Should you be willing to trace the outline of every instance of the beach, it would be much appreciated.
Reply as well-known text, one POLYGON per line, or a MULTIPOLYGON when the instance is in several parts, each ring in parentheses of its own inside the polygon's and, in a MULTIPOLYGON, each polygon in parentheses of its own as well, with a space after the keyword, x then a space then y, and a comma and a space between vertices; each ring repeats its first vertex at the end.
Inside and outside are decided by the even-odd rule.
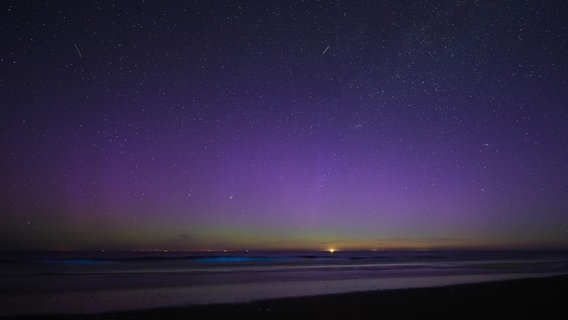
POLYGON ((439 313, 480 312, 480 308, 499 308, 503 310, 531 308, 532 312, 545 312, 561 307, 555 301, 566 296, 568 285, 568 262, 564 253, 480 253, 432 252, 426 253, 391 253, 378 255, 373 253, 345 253, 333 255, 322 253, 311 255, 283 253, 271 253, 260 256, 232 253, 220 255, 149 255, 95 257, 83 254, 63 255, 48 259, 44 257, 4 260, 0 296, 0 316, 6 317, 115 318, 121 319, 140 318, 203 318, 239 315, 257 317, 290 317, 299 312, 303 315, 324 315, 332 318, 350 314, 366 315, 439 313))
POLYGON ((105 0, 3 0, 0 17, 0 319, 208 319, 247 320, 251 318, 375 319, 449 317, 567 319, 568 227, 568 1, 494 1, 490 0, 400 1, 105 0))
POLYGON ((568 295, 568 276, 556 276, 543 278, 522 279, 426 288, 403 289, 363 292, 267 300, 246 303, 203 305, 199 306, 162 308, 133 311, 96 314, 53 314, 19 317, 13 318, 40 319, 56 318, 61 319, 227 319, 267 319, 315 318, 336 319, 394 319, 432 316, 446 318, 512 318, 537 319, 562 317, 565 312, 565 300, 568 295))

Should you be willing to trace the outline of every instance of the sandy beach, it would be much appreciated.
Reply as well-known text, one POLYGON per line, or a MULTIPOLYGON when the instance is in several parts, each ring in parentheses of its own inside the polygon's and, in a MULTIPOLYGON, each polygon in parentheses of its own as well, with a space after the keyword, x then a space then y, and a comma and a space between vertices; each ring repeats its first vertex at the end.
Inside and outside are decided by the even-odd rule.
MULTIPOLYGON (((461 285, 470 285, 508 281, 541 281, 553 289, 555 284, 548 279, 565 279, 568 275, 568 261, 565 252, 441 252, 385 252, 378 254, 373 252, 309 253, 303 252, 225 253, 221 255, 203 254, 146 254, 123 252, 100 254, 89 252, 4 254, 0 275, 0 317, 47 316, 73 317, 77 315, 93 316, 126 312, 144 316, 146 311, 185 308, 207 312, 238 305, 244 306, 278 300, 305 301, 338 295, 346 297, 372 291, 383 296, 399 290, 410 292, 461 285)), ((530 291, 532 295, 545 296, 550 290, 530 291)), ((345 302, 346 308, 354 303, 345 302)))
POLYGON ((98 290, 90 290, 59 292, 45 292, 41 293, 1 295, 4 315, 57 314, 88 314, 157 308, 202 305, 246 303, 262 300, 313 296, 371 291, 435 287, 469 283, 476 283, 501 280, 547 277, 556 274, 533 274, 516 273, 512 274, 491 274, 399 277, 365 279, 326 280, 267 282, 247 284, 203 285, 180 287, 126 288, 98 290))
POLYGON ((568 294, 568 275, 547 277, 484 282, 472 284, 449 285, 437 287, 382 290, 263 300, 243 303, 214 304, 184 307, 155 308, 134 311, 88 314, 44 314, 32 316, 28 315, 14 318, 25 318, 46 319, 50 318, 69 319, 185 319, 258 318, 317 318, 336 319, 355 318, 359 319, 382 318, 402 318, 432 316, 447 318, 478 318, 482 317, 540 319, 549 316, 563 314, 565 298, 568 294))

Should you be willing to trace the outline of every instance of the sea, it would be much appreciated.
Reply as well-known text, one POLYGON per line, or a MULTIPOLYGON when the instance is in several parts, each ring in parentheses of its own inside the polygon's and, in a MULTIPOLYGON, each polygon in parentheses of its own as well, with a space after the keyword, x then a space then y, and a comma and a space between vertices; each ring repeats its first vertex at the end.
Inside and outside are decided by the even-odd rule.
POLYGON ((126 252, 90 251, 76 251, 0 252, 0 316, 71 313, 84 314, 166 307, 248 302, 267 299, 364 291, 439 286, 467 283, 550 276, 568 274, 568 251, 425 251, 191 251, 130 251, 126 252))

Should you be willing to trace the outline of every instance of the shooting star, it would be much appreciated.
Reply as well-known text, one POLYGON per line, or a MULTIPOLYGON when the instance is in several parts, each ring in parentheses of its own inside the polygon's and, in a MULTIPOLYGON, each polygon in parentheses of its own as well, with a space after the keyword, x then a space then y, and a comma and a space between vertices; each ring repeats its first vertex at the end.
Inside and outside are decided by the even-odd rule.
POLYGON ((81 59, 83 58, 83 57, 77 45, 74 43, 74 46, 77 52, 81 59))
POLYGON ((324 50, 322 54, 322 57, 330 48, 329 44, 324 50))

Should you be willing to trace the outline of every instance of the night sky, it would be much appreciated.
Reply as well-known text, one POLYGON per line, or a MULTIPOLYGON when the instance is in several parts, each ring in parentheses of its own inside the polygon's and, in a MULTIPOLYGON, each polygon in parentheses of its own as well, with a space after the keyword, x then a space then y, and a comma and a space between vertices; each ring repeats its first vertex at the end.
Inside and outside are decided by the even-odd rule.
POLYGON ((568 2, 562 1, 458 1, 119 1, 2 1, 0 5, 0 249, 179 250, 257 249, 353 249, 518 248, 535 249, 568 248, 568 2))

